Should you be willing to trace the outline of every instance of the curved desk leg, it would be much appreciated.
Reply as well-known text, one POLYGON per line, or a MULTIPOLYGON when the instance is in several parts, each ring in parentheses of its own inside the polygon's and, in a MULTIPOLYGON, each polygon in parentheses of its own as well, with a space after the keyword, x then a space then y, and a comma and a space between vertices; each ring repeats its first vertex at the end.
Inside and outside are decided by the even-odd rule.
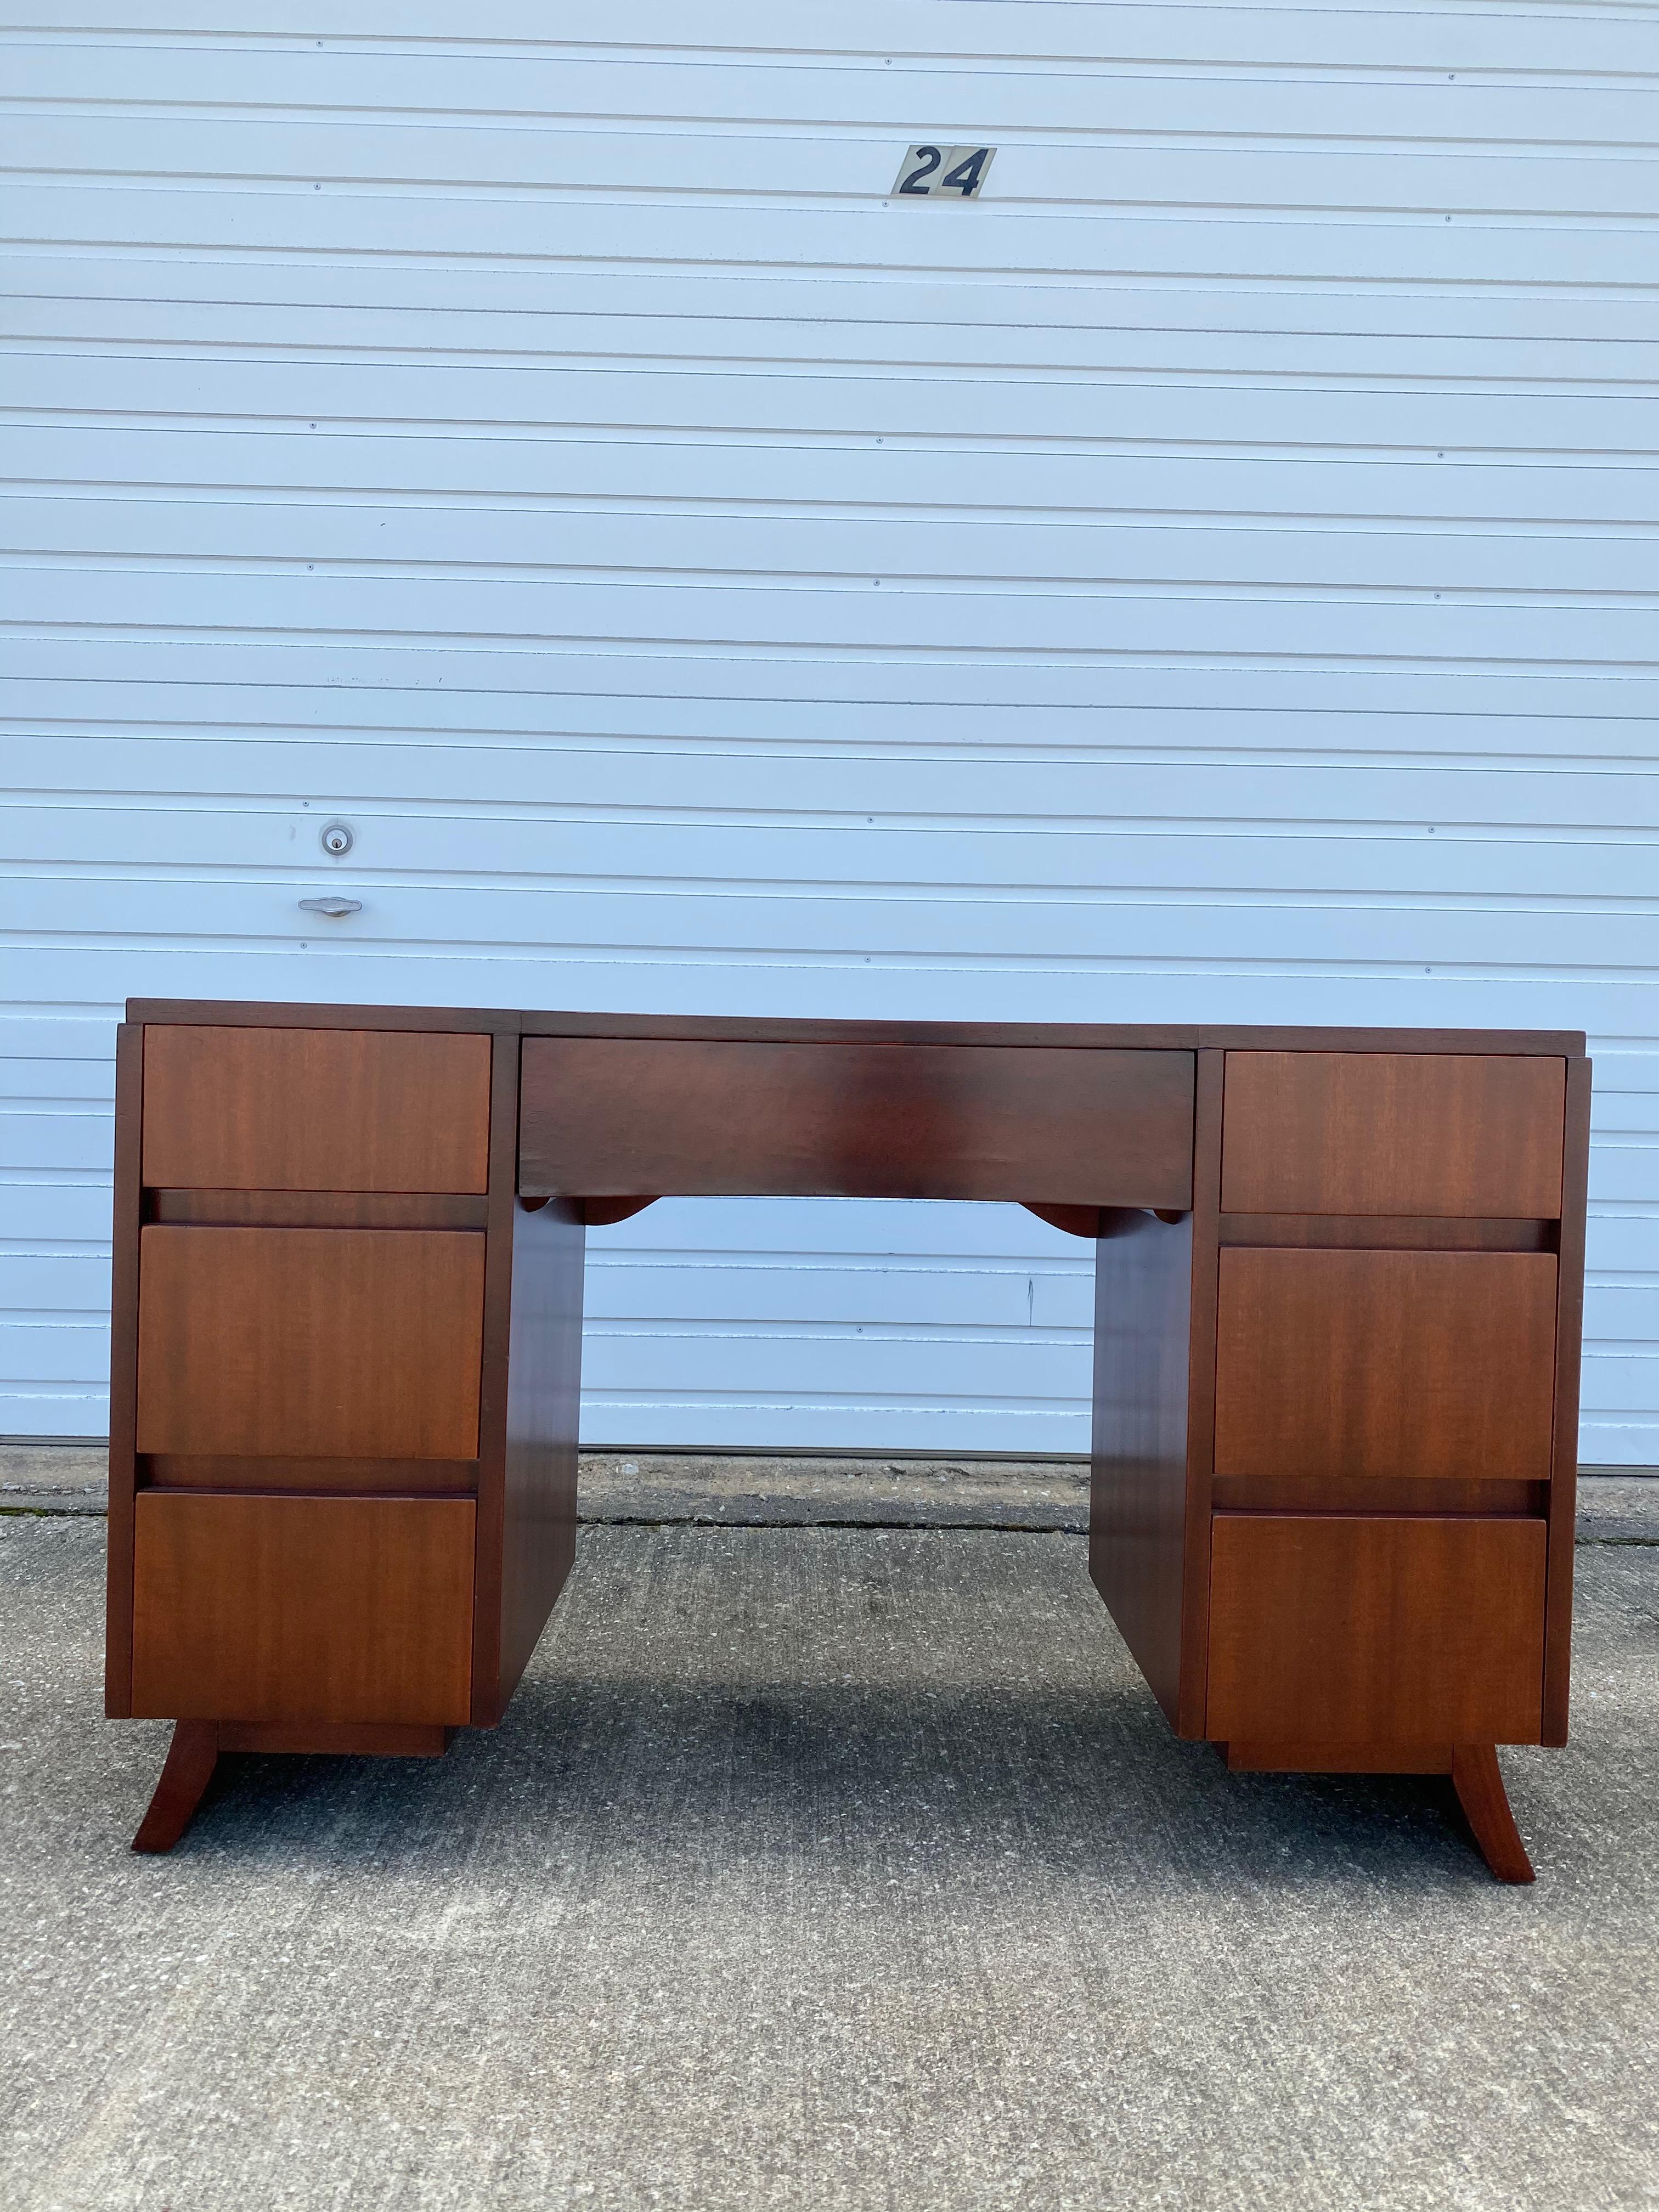
POLYGON ((1495 1745, 1455 1746, 1451 1754, 1451 1777, 1454 1788, 1478 1846, 1497 1880, 1508 1883, 1528 1884, 1536 1878, 1509 1805, 1495 1745))
POLYGON ((179 1840, 198 1809, 216 1768, 219 1754, 219 1724, 214 1721, 181 1720, 175 1723, 173 1734, 161 1777, 131 1847, 134 1851, 149 1854, 168 1852, 179 1840))

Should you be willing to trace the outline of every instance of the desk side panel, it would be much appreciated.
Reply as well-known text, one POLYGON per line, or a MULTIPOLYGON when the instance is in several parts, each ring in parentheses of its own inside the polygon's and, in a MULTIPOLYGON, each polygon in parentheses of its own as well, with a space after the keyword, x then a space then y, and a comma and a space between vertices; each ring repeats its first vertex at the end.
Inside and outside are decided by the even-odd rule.
POLYGON ((1568 1726, 1588 1176, 1591 1096, 1591 1062, 1584 1057, 1567 1061, 1563 1182, 1560 1203, 1553 1437, 1553 1475, 1549 1492, 1549 1524, 1546 1622, 1543 1741, 1561 1746, 1567 1741, 1568 1726))
POLYGON ((1091 1577, 1168 1719, 1178 1725, 1188 1460, 1188 1380, 1193 1232, 1191 1217, 1170 1224, 1143 1212, 1109 1218, 1097 1244, 1094 1390, 1089 1558, 1091 1577))
POLYGON ((109 1484, 106 1585, 106 1709, 108 1717, 128 1717, 131 1712, 135 1498, 137 1481, 137 1447, 139 1261, 142 1210, 141 1149, 143 1027, 129 1022, 117 1030, 113 1191, 109 1484))
POLYGON ((514 1225, 501 1570, 498 1717, 520 1679, 574 1562, 576 1536, 577 1466, 585 1243, 585 1229, 575 1204, 556 1200, 534 1211, 518 1210, 514 1225))

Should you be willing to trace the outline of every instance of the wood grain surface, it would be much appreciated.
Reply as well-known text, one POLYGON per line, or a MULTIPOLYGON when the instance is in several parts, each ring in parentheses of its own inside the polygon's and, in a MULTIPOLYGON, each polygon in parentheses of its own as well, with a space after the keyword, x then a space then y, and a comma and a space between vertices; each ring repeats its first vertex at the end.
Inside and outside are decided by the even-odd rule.
POLYGON ((1197 1053, 1192 1220, 1191 1330, 1188 1382, 1188 1452, 1182 1577, 1181 1684, 1177 1733, 1186 1739, 1201 1738, 1205 1732, 1214 1443, 1223 1093, 1224 1053, 1205 1048, 1197 1053))
POLYGON ((1546 1525, 1539 1520, 1222 1514, 1216 1516, 1212 1542, 1207 1732, 1215 1740, 1440 1743, 1538 1741, 1541 1713, 1546 1525))
POLYGON ((163 1854, 172 1850, 198 1810, 216 1767, 220 1750, 219 1729, 216 1721, 177 1720, 161 1777, 131 1847, 136 1852, 146 1855, 163 1854))
POLYGON ((1554 1218, 1560 1213, 1565 1060, 1499 1055, 1436 1055, 1309 1051, 1228 1053, 1222 1206, 1230 1212, 1527 1217, 1554 1218))
POLYGON ((138 1449, 143 1453, 472 1460, 477 1454, 484 1237, 477 1232, 149 1226, 142 1233, 140 1261, 138 1449))
POLYGON ((110 1718, 130 1715, 134 1502, 138 1480, 137 1430, 138 1361, 138 1297, 142 1188, 140 1172, 143 1029, 125 1023, 116 1032, 114 1160, 113 1164, 105 1710, 110 1718))
POLYGON ((514 1227, 511 1351, 508 1368, 498 1696, 503 1708, 524 1672, 574 1559, 577 1533, 577 1468, 586 1230, 574 1203, 556 1200, 532 1213, 520 1212, 514 1227))
POLYGON ((486 1189, 489 1039, 485 1036, 312 1028, 291 1030, 151 1024, 145 1030, 143 1179, 148 1187, 482 1194, 486 1189))
POLYGON ((137 1498, 133 1711, 143 1716, 247 1721, 459 1724, 468 1717, 475 1510, 471 1500, 209 1496, 145 1492, 137 1498))
POLYGON ((1568 1060, 1563 1211, 1560 1227, 1556 1368, 1546 1640, 1544 1741, 1562 1746, 1567 1741, 1571 1679, 1571 1642, 1576 1528, 1587 1199, 1591 1114, 1592 1064, 1582 1058, 1568 1060))
POLYGON ((837 1194, 1184 1207, 1190 1203, 1194 1063, 1190 1054, 861 1044, 819 1045, 526 1037, 523 1048, 519 1188, 526 1194, 837 1194))
POLYGON ((343 1228, 484 1228, 487 1200, 469 1194, 367 1194, 339 1192, 150 1188, 144 1194, 144 1221, 180 1225, 343 1228))
POLYGON ((1188 1364, 1192 1269, 1192 1218, 1168 1225, 1145 1212, 1115 1216, 1097 1244, 1092 1441, 1088 1556, 1090 1575, 1171 1726, 1177 1723, 1181 1672, 1183 1561, 1188 1463, 1188 1364))
POLYGON ((1583 1031, 1321 1027, 1224 1024, 988 1023, 653 1014, 265 1001, 181 1000, 135 997, 126 1002, 128 1022, 207 1026, 347 1029, 738 1041, 994 1044, 1073 1048, 1116 1047, 1192 1051, 1202 1048, 1570 1056, 1585 1052, 1583 1031))
POLYGON ((1415 1216, 1228 1213, 1221 1218, 1221 1241, 1224 1244, 1338 1249, 1354 1247, 1374 1249, 1553 1251, 1556 1248, 1556 1224, 1548 1219, 1415 1216))
POLYGON ((1230 1249, 1221 1252, 1215 1469, 1227 1475, 1448 1478, 1546 1481, 1550 1478, 1557 1264, 1552 1255, 1230 1249))
POLYGON ((1457 1745, 1452 1751, 1450 1770, 1454 1788, 1477 1845, 1498 1880, 1522 1886, 1534 1881, 1534 1873, 1508 1800, 1494 1744, 1457 1745))
POLYGON ((475 1459, 256 1456, 249 1455, 151 1455, 140 1457, 141 1484, 143 1488, 221 1492, 244 1491, 341 1495, 393 1494, 465 1495, 476 1493, 479 1462, 475 1459))

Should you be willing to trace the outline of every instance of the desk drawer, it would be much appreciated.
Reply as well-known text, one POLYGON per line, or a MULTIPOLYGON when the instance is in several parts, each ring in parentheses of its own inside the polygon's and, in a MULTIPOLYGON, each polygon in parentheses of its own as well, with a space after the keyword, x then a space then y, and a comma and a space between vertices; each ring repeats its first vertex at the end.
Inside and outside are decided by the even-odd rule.
POLYGON ((258 1721, 462 1724, 469 1718, 475 1529, 473 1500, 192 1496, 144 1492, 136 1500, 133 1714, 149 1717, 258 1721))
POLYGON ((1230 1212, 1537 1218, 1559 1218, 1562 1203, 1565 1061, 1544 1057, 1231 1051, 1225 1057, 1222 1208, 1230 1212))
POLYGON ((486 1191, 491 1041, 481 1034, 150 1024, 144 1030, 142 1181, 149 1187, 187 1189, 483 1194, 486 1191))
POLYGON ((526 1038, 522 1049, 520 1187, 524 1193, 575 1195, 832 1194, 1005 1200, 1185 1209, 1192 1204, 1194 1054, 1183 1051, 923 1045, 861 1042, 783 1043, 543 1036, 526 1038))
POLYGON ((471 1461, 477 1455, 485 1237, 477 1231, 215 1228, 151 1225, 142 1231, 140 1251, 137 1448, 142 1454, 471 1461))
POLYGON ((1233 1249, 1220 1253, 1214 1466, 1217 1475, 1328 1477, 1338 1491, 1342 1480, 1400 1477, 1547 1481, 1551 1478, 1557 1263, 1552 1254, 1233 1249))
POLYGON ((1214 1741, 1338 1744, 1538 1742, 1540 1732, 1547 1527, 1541 1520, 1221 1514, 1213 1518, 1206 1733, 1214 1741))

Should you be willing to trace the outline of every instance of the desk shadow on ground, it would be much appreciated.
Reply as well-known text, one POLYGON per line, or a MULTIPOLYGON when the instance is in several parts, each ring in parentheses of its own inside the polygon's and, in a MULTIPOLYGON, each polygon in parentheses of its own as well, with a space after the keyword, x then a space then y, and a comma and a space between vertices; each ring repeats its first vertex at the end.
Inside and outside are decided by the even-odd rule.
MULTIPOLYGON (((727 1530, 586 1530, 580 1568, 500 1730, 459 1735, 442 1763, 229 1759, 185 1844, 256 1859, 268 1850, 343 1864, 362 1852, 427 1866, 457 1854, 509 1861, 558 1837, 654 1884, 678 1865, 687 1880, 738 1862, 833 1869, 842 1883, 902 1879, 945 1887, 995 1881, 1011 1857, 1025 1880, 1109 1878, 1121 1890, 1218 1882, 1326 1889, 1391 1878, 1484 1891, 1492 1885, 1443 1778, 1228 1775, 1212 1747, 1176 1740, 1085 1577, 1083 1546, 1073 1538, 980 1535, 956 1544, 921 1532, 727 1530)), ((1509 1753, 1519 1818, 1530 1827, 1529 1753, 1509 1753)))
POLYGON ((1082 1542, 1069 1535, 622 1527, 585 1531, 576 1574, 501 1730, 460 1736, 442 1761, 236 1759, 177 1852, 147 1863, 125 1851, 166 1741, 160 1723, 107 1727, 97 1716, 99 1559, 94 1525, 58 1522, 10 1538, 0 1556, 39 1564, 18 1671, 32 1683, 5 1806, 11 1842, 0 1936, 14 1972, 0 2007, 27 2159, 21 2212, 161 2204, 188 2212, 234 2202, 365 2206, 691 2205, 1170 2207, 1619 2207, 1647 2203, 1659 2161, 1654 2041, 1659 1554, 1635 1547, 1583 1553, 1575 1746, 1506 1754, 1513 1796, 1541 1872, 1532 1892, 1492 1882, 1437 1779, 1229 1776, 1212 1750, 1173 1738, 1085 1579, 1082 1542))

